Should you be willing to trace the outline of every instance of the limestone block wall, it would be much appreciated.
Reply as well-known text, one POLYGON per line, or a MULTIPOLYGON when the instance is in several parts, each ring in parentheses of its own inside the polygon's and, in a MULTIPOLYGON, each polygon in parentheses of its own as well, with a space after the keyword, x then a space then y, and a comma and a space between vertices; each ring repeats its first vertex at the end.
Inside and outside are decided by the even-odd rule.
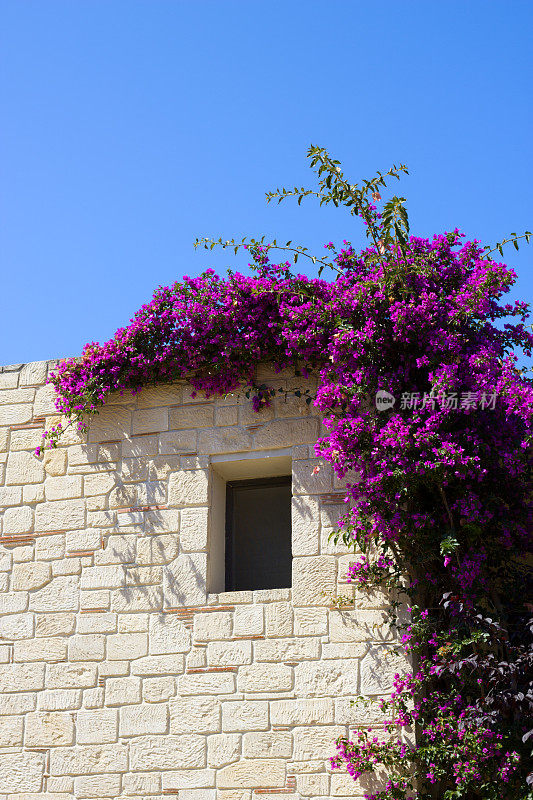
MULTIPOLYGON (((357 596, 354 610, 336 609, 322 592, 349 594, 344 578, 350 556, 327 540, 342 507, 342 490, 329 469, 314 457, 313 445, 320 433, 320 421, 312 409, 293 395, 279 395, 273 407, 255 415, 243 395, 208 401, 185 384, 148 388, 136 396, 112 397, 83 439, 70 429, 59 447, 38 460, 33 453, 45 429, 56 421, 51 387, 45 385, 50 364, 39 362, 0 369, 0 800, 160 800, 172 795, 180 800, 256 800, 269 793, 281 800, 346 799, 364 793, 345 773, 332 774, 326 758, 333 753, 335 738, 375 719, 375 713, 349 704, 354 695, 382 696, 390 692, 392 677, 402 665, 392 651, 392 633, 383 623, 382 597, 357 596), (230 478, 290 473, 293 480, 292 537, 292 588, 249 592, 223 592, 224 481, 230 478)), ((276 376, 266 366, 261 378, 288 390, 302 381, 287 373, 276 376)))

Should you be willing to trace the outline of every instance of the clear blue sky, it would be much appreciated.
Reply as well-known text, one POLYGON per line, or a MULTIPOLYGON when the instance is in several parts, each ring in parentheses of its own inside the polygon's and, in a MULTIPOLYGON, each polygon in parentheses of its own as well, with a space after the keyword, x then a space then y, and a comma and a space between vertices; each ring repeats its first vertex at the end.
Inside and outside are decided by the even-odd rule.
MULTIPOLYGON (((304 154, 310 142, 324 146, 342 161, 353 180, 404 161, 412 173, 402 184, 413 231, 424 236, 456 227, 488 244, 515 230, 533 229, 532 3, 494 0, 390 2, 259 0, 4 0, 0 5, 0 229, 1 265, 0 364, 78 354, 86 341, 105 341, 149 299, 155 287, 204 270, 246 267, 246 260, 192 249, 196 235, 237 236, 248 234, 291 239, 322 252, 324 241, 364 241, 355 221, 340 210, 295 204, 265 205, 264 192, 279 185, 309 184, 313 178, 304 154)), ((511 246, 505 254, 520 276, 513 297, 533 301, 533 244, 516 254, 511 246)))

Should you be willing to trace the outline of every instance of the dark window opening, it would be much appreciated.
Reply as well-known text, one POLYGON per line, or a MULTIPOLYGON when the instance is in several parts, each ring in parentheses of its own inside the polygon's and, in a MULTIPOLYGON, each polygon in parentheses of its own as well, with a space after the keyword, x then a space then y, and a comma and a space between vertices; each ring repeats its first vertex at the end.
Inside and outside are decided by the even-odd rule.
POLYGON ((226 488, 226 555, 225 559, 226 575, 226 591, 286 588, 292 585, 291 512, 291 476, 273 478, 227 482, 226 488))

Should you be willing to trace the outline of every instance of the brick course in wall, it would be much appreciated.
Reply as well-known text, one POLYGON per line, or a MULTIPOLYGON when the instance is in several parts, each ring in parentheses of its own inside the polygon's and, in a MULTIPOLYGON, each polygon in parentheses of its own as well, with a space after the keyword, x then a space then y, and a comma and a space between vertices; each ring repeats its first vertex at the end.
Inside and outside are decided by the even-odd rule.
MULTIPOLYGON (((45 428, 57 422, 52 389, 45 384, 50 363, 38 362, 0 370, 0 800, 162 800, 244 800, 272 796, 278 800, 347 799, 364 793, 345 773, 332 774, 327 762, 337 737, 380 719, 375 710, 349 704, 351 696, 387 696, 394 674, 407 665, 393 650, 393 634, 384 622, 384 596, 356 596, 354 608, 334 609, 323 593, 353 594, 344 579, 350 556, 327 538, 342 510, 343 491, 329 467, 314 457, 313 445, 322 429, 314 409, 293 395, 279 395, 272 408, 255 415, 242 395, 206 401, 185 384, 147 388, 137 396, 113 396, 92 423, 86 438, 69 428, 59 447, 38 460, 33 454, 45 428), (255 458, 290 458, 293 481, 293 573, 292 588, 246 592, 211 592, 210 576, 220 572, 216 562, 213 479, 225 459, 238 461, 253 474, 255 458)), ((295 378, 264 367, 260 379, 282 389, 294 386, 295 378)))

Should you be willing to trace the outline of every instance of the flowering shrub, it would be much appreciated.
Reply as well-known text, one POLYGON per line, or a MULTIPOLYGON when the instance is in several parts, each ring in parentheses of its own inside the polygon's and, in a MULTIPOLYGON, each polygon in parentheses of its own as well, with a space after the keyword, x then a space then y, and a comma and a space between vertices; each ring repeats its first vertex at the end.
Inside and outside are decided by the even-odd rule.
MULTIPOLYGON (((249 247, 255 272, 251 278, 234 272, 222 279, 212 272, 157 290, 152 300, 105 345, 87 344, 80 359, 61 362, 52 378, 57 391, 57 408, 82 428, 87 414, 96 413, 110 391, 136 392, 149 383, 187 378, 197 391, 223 395, 243 383, 249 387, 256 411, 270 402, 273 388, 255 384, 256 364, 270 360, 280 369, 293 365, 299 374, 318 373, 317 404, 329 434, 316 444, 316 453, 331 462, 339 478, 356 472, 358 480, 347 485, 347 509, 336 536, 359 552, 348 577, 365 588, 385 584, 406 595, 411 619, 400 630, 403 646, 412 657, 413 673, 396 676, 392 699, 380 701, 385 721, 379 730, 360 730, 351 741, 340 740, 331 767, 344 768, 356 779, 385 767, 389 777, 379 789, 366 792, 371 800, 406 800, 410 798, 491 798, 521 800, 532 797, 528 770, 533 722, 533 680, 531 574, 526 557, 531 554, 533 510, 532 451, 533 385, 517 364, 517 351, 531 356, 533 336, 525 327, 529 308, 524 302, 500 304, 517 276, 476 241, 466 241, 457 230, 428 239, 410 235, 403 198, 394 197, 377 212, 386 177, 398 177, 404 166, 357 186, 346 182, 338 163, 317 147, 309 152, 319 175, 319 191, 283 190, 267 197, 318 195, 321 203, 345 204, 365 225, 370 245, 358 253, 347 241, 338 252, 330 242, 320 263, 318 280, 290 272, 290 262, 272 265, 268 253, 277 243, 218 241, 224 247, 249 247), (319 277, 327 266, 337 273, 331 282, 319 277)), ((43 447, 56 445, 61 427, 46 433, 43 447)), ((288 243, 279 249, 292 251, 295 260, 308 254, 288 243)))

